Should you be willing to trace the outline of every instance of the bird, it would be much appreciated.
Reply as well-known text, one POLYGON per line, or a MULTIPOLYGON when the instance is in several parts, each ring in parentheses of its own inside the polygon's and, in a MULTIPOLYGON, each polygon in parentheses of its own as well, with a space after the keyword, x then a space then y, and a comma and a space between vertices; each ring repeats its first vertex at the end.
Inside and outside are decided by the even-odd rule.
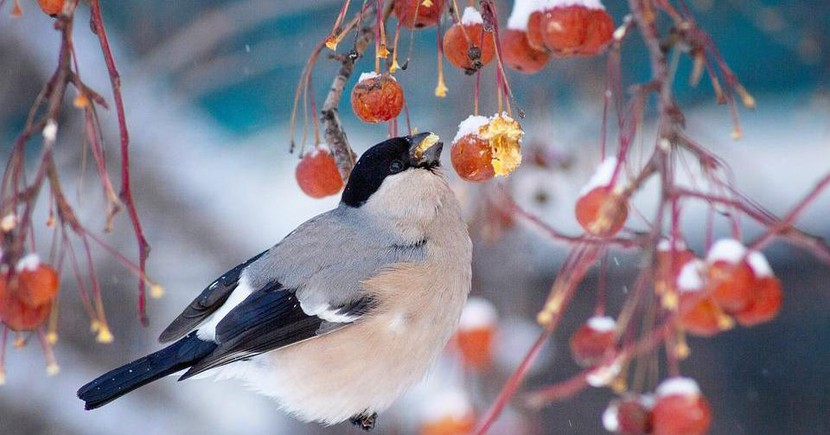
POLYGON ((448 184, 439 162, 443 144, 433 132, 388 139, 368 149, 354 165, 337 207, 307 220, 274 246, 231 269, 207 286, 160 335, 159 341, 169 346, 100 376, 77 390, 87 410, 98 408, 135 389, 166 376, 183 372, 177 380, 208 376, 237 379, 252 390, 275 399, 279 408, 302 421, 331 425, 347 421, 367 431, 374 429, 378 415, 424 376, 453 333, 471 288, 472 245, 459 203, 448 184))

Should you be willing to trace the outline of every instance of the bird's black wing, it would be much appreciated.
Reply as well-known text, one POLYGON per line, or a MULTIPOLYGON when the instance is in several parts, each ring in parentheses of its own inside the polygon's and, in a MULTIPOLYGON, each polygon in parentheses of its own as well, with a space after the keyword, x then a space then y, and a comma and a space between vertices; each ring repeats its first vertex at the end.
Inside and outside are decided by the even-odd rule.
POLYGON ((339 307, 333 307, 328 312, 338 314, 342 322, 333 322, 327 321, 316 315, 309 315, 303 311, 295 292, 284 288, 278 283, 273 283, 266 287, 254 292, 226 315, 216 326, 215 340, 218 344, 216 349, 193 365, 179 380, 185 379, 209 369, 247 358, 334 331, 354 321, 369 309, 373 304, 370 298, 364 298, 339 307))
POLYGON ((204 319, 217 310, 237 287, 242 271, 268 251, 264 251, 230 270, 217 279, 201 292, 184 310, 159 336, 159 341, 163 343, 179 339, 199 325, 204 319))

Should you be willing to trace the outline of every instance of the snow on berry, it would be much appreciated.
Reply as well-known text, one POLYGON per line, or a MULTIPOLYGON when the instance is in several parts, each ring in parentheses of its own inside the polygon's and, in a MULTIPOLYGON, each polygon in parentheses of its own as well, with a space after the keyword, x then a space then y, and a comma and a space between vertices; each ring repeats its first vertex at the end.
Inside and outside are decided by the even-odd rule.
POLYGON ((731 264, 736 264, 743 260, 746 255, 747 248, 739 241, 732 239, 720 239, 713 244, 708 251, 706 259, 709 264, 714 263, 718 261, 722 261, 731 264))
POLYGON ((460 317, 458 328, 460 330, 472 330, 484 328, 491 328, 495 326, 498 320, 498 315, 494 305, 486 299, 479 297, 471 296, 468 299, 460 317))
POLYGON ((404 93, 400 84, 389 74, 363 73, 351 93, 351 102, 354 113, 363 121, 369 123, 375 123, 384 122, 397 117, 403 109, 404 101, 404 93))
POLYGON ((411 29, 416 28, 423 28, 438 25, 447 0, 394 0, 394 13, 403 27, 411 29))
POLYGON ((696 382, 690 378, 674 377, 666 380, 658 386, 656 391, 657 399, 652 413, 653 417, 653 434, 658 435, 673 435, 677 434, 694 435, 702 435, 708 433, 711 423, 711 410, 707 400, 702 395, 696 382))
POLYGON ((752 270, 756 278, 761 279, 759 278, 770 277, 774 275, 772 269, 763 253, 756 251, 751 251, 747 256, 747 262, 752 270))
POLYGON ((523 31, 527 32, 529 18, 532 13, 538 11, 543 11, 547 6, 549 2, 548 0, 516 0, 514 3, 513 8, 507 22, 507 29, 523 31))
POLYGON ((658 399, 668 396, 675 395, 700 395, 700 390, 698 384, 693 379, 686 377, 676 377, 666 378, 657 388, 655 392, 658 399))
POLYGON ((677 286, 681 293, 686 292, 697 292, 703 290, 704 286, 704 278, 705 264, 702 260, 693 259, 682 266, 677 278, 677 286))
POLYGON ((587 372, 585 379, 589 386, 596 387, 604 387, 610 384, 620 373, 622 369, 622 365, 618 358, 613 362, 609 364, 600 366, 595 368, 588 373, 587 372))
POLYGON ((456 340, 462 359, 466 365, 477 370, 483 369, 490 365, 492 358, 492 348, 498 320, 498 316, 495 308, 492 303, 482 298, 470 296, 463 310, 456 333, 456 340))
POLYGON ((608 157, 600 163, 595 170, 588 182, 580 189, 580 197, 588 193, 596 187, 607 187, 611 185, 618 163, 617 157, 608 157))
POLYGON ((295 177, 299 186, 305 194, 313 198, 321 198, 335 194, 339 192, 343 186, 343 182, 333 157, 325 146, 319 145, 305 154, 296 168, 295 177))
POLYGON ((489 121, 487 117, 479 115, 471 115, 459 124, 457 133, 453 140, 454 143, 462 138, 462 137, 470 135, 478 135, 481 128, 486 126, 489 121))
POLYGON ((36 253, 30 253, 21 257, 17 262, 15 266, 16 272, 31 271, 37 270, 38 267, 40 267, 41 263, 39 255, 36 253))
POLYGON ((747 250, 739 241, 731 239, 722 239, 713 244, 707 255, 709 291, 715 301, 728 313, 734 313, 746 309, 753 297, 753 289, 755 285, 755 279, 753 271, 746 259, 747 250))
POLYGON ((458 132, 453 141, 451 152, 451 162, 458 175, 468 181, 486 181, 496 176, 504 176, 515 170, 521 164, 521 138, 524 133, 517 122, 505 114, 497 114, 489 118, 475 115, 469 117, 459 125, 458 132))
POLYGON ((569 343, 572 355, 577 363, 582 366, 591 366, 599 363, 608 351, 612 350, 616 342, 616 323, 611 317, 594 316, 579 328, 575 332, 571 337, 569 343))
POLYGON ((480 13, 473 7, 467 7, 464 11, 461 21, 450 27, 443 36, 443 51, 450 63, 470 74, 474 73, 494 59, 495 55, 495 45, 492 34, 483 30, 483 19, 480 13))

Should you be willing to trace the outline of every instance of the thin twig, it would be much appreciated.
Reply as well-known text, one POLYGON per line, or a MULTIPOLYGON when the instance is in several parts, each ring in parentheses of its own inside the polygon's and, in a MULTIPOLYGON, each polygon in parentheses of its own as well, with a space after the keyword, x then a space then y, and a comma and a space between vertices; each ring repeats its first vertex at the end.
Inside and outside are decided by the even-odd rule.
MULTIPOLYGON (((118 121, 120 140, 121 164, 121 186, 120 197, 126 206, 129 217, 133 227, 139 250, 139 267, 142 276, 146 274, 146 263, 150 250, 150 246, 144 234, 138 215, 132 193, 130 180, 129 143, 129 136, 121 91, 121 81, 108 40, 101 12, 99 0, 90 0, 91 14, 91 27, 98 37, 109 74, 118 121)), ((145 280, 139 279, 138 314, 141 321, 146 327, 149 323, 146 311, 146 287, 145 280)))

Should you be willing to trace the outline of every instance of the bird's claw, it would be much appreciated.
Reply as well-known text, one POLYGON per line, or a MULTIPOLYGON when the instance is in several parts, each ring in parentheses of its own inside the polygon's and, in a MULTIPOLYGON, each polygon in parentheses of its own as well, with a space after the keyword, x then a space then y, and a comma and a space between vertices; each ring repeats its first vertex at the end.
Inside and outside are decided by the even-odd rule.
POLYGON ((374 426, 375 426, 378 414, 374 413, 370 415, 362 414, 354 416, 349 421, 354 425, 367 432, 373 430, 374 426))

